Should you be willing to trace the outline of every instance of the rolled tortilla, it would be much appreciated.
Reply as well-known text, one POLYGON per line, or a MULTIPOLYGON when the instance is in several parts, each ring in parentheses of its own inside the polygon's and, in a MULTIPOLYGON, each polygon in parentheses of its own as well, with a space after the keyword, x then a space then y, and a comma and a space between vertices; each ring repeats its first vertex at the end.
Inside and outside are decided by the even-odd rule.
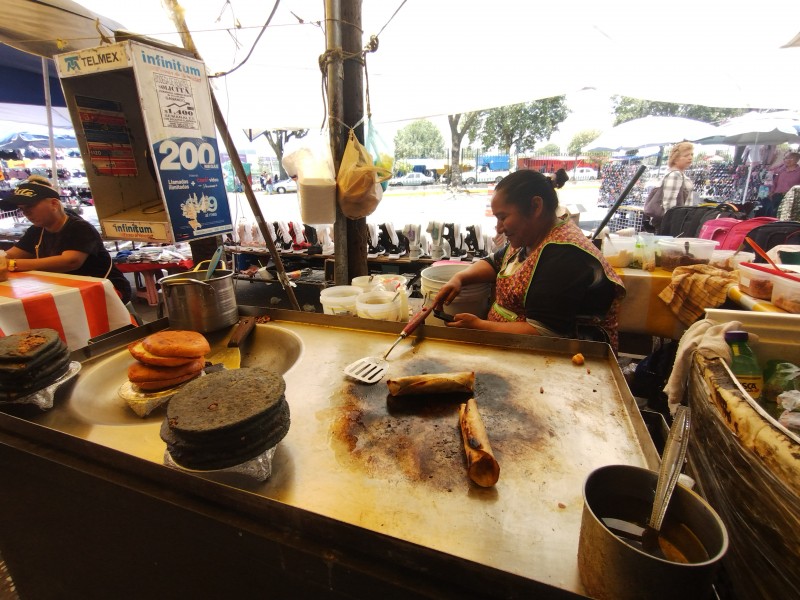
POLYGON ((462 438, 466 454, 469 478, 478 485, 484 487, 493 487, 499 479, 500 467, 494 457, 485 428, 477 408, 477 404, 474 398, 470 398, 465 404, 461 404, 459 415, 462 438))
POLYGON ((420 394, 462 393, 472 393, 474 389, 475 375, 473 371, 468 372, 455 372, 409 376, 386 380, 391 396, 398 396, 420 394))

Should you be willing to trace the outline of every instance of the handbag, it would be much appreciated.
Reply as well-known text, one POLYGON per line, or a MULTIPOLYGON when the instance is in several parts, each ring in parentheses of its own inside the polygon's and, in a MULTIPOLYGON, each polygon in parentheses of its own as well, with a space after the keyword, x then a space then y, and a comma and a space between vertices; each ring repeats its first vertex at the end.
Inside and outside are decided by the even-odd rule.
MULTIPOLYGON (((657 228, 660 224, 665 212, 663 204, 663 189, 664 181, 669 173, 662 180, 661 185, 652 189, 648 195, 644 205, 643 212, 644 221, 653 228, 657 228)), ((676 206, 684 206, 688 193, 685 188, 684 181, 685 176, 681 172, 682 183, 676 199, 676 206)))

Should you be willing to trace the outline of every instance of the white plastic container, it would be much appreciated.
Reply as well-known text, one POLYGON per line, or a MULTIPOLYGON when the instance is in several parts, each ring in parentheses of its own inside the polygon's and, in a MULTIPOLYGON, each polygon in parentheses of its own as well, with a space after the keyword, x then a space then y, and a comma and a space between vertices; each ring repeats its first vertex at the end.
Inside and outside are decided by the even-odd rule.
POLYGON ((708 264, 711 258, 712 254, 718 243, 717 241, 697 238, 675 238, 671 240, 667 239, 658 239, 658 245, 661 254, 660 263, 661 268, 670 271, 674 270, 677 266, 685 266, 699 264, 708 264))
POLYGON ((335 208, 336 204, 336 183, 333 179, 323 178, 310 178, 304 179, 300 177, 298 181, 298 196, 301 218, 304 224, 321 224, 334 223, 336 216, 335 208))
POLYGON ((740 263, 737 268, 739 275, 739 287, 740 291, 754 298, 766 300, 771 300, 773 292, 773 287, 775 276, 769 273, 751 267, 746 263, 740 263))
POLYGON ((773 288, 771 298, 772 304, 790 313, 796 314, 800 313, 800 282, 776 275, 773 278, 773 288))
POLYGON ((625 237, 610 235, 603 238, 602 245, 602 252, 609 265, 614 268, 626 268, 635 260, 635 253, 636 237, 625 237))
POLYGON ((320 301, 323 308, 323 313, 331 315, 348 315, 355 316, 357 313, 357 298, 364 293, 362 289, 357 286, 335 286, 324 289, 320 292, 320 301))
MULTIPOLYGON (((488 314, 492 293, 492 285, 488 283, 466 285, 450 305, 444 305, 444 310, 447 314, 470 313, 485 319, 488 314)), ((421 291, 425 299, 425 305, 429 306, 432 300, 444 284, 455 274, 469 267, 469 263, 463 264, 453 264, 435 265, 424 269, 421 273, 421 291)), ((430 314, 426 320, 426 324, 444 326, 444 322, 430 314)))
POLYGON ((376 290, 381 284, 377 278, 379 276, 359 276, 351 279, 351 285, 357 287, 364 292, 368 292, 376 290))
POLYGON ((401 302, 399 297, 395 292, 391 292, 380 290, 370 292, 364 293, 358 296, 356 302, 357 315, 362 318, 375 320, 392 321, 401 321, 401 302))

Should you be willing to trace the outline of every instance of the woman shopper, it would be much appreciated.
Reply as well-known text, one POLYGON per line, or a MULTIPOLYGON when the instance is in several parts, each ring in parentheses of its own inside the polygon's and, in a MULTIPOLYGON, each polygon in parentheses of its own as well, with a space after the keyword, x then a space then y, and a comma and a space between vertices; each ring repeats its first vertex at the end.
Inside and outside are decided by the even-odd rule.
POLYGON ((773 176, 768 198, 762 199, 762 205, 757 214, 761 216, 777 217, 778 211, 785 194, 795 185, 800 185, 800 167, 798 163, 800 160, 800 153, 796 152, 790 152, 785 155, 782 164, 770 170, 773 176))
POLYGON ((622 281, 595 247, 569 218, 569 214, 557 217, 558 200, 555 188, 561 188, 568 178, 562 168, 555 176, 555 182, 543 174, 530 170, 521 170, 505 177, 497 186, 491 202, 492 209, 497 221, 497 234, 504 234, 508 242, 504 248, 453 276, 439 291, 433 301, 434 307, 438 309, 454 300, 466 285, 490 282, 496 284, 496 298, 486 320, 470 313, 460 313, 446 326, 567 338, 590 337, 587 332, 604 333, 599 339, 609 342, 616 350, 618 305, 625 293, 622 281))

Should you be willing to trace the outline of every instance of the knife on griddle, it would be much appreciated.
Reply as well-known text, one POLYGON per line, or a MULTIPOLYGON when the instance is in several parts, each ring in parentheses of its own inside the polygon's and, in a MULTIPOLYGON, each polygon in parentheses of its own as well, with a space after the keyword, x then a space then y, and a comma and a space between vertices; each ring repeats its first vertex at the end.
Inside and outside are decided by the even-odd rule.
POLYGON ((241 356, 240 345, 252 331, 256 323, 256 318, 248 316, 246 317, 241 317, 238 323, 234 326, 229 339, 225 347, 214 354, 207 360, 213 364, 221 364, 228 370, 240 368, 241 362, 241 356))

